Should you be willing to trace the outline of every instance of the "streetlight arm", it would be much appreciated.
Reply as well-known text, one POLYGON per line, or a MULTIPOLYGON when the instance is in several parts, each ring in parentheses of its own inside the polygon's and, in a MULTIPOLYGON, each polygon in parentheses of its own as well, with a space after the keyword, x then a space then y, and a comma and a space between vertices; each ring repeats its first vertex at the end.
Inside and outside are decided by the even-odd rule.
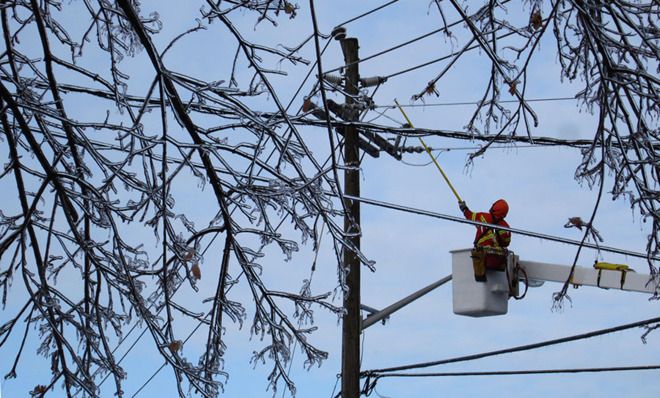
POLYGON ((423 296, 448 282, 452 279, 452 275, 449 275, 417 291, 398 301, 385 308, 381 311, 370 315, 366 318, 362 320, 361 330, 363 330, 383 319, 402 308, 423 296))

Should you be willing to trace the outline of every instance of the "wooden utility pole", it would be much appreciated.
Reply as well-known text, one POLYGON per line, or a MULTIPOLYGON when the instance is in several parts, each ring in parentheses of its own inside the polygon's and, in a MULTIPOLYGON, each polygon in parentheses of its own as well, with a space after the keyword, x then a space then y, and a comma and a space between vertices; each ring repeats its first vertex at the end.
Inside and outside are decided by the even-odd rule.
MULTIPOLYGON (((346 283, 349 290, 344 296, 344 308, 346 312, 343 318, 342 341, 342 398, 358 398, 360 394, 359 384, 360 362, 360 325, 361 321, 360 306, 360 261, 355 251, 345 247, 343 253, 343 266, 348 272, 346 283)), ((346 66, 345 73, 345 91, 348 94, 345 101, 346 121, 356 121, 358 113, 354 104, 355 102, 351 96, 358 94, 359 75, 358 68, 358 40, 354 38, 345 38, 340 41, 346 66)), ((358 132, 355 127, 347 126, 344 131, 344 155, 346 167, 344 181, 344 192, 348 195, 360 197, 358 132)), ((347 214, 344 219, 344 231, 349 235, 348 240, 358 251, 360 246, 360 202, 346 199, 344 203, 347 214)))

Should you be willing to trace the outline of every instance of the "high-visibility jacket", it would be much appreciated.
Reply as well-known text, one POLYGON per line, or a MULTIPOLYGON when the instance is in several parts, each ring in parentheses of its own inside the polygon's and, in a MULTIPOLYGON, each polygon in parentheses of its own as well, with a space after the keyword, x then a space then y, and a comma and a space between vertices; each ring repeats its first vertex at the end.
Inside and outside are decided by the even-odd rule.
MULTIPOLYGON (((509 246, 511 239, 511 234, 509 231, 497 230, 499 242, 495 235, 495 229, 480 226, 476 226, 477 230, 475 237, 475 246, 495 248, 505 248, 509 246)), ((496 220, 495 224, 505 227, 509 227, 508 223, 502 219, 494 219, 498 216, 490 213, 478 212, 473 212, 468 209, 464 210, 464 216, 469 220, 492 224, 496 220)))

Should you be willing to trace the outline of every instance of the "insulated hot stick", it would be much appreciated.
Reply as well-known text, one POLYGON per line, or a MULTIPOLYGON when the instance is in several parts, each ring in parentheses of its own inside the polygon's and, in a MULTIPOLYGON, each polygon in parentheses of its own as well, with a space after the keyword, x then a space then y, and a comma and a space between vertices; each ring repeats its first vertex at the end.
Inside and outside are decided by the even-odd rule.
MULTIPOLYGON (((461 198, 453 186, 445 173, 441 167, 437 160, 432 154, 430 149, 425 143, 421 137, 418 137, 427 154, 429 155, 449 187, 459 202, 463 202, 461 198)), ((403 109, 396 99, 394 101, 398 108, 401 112, 411 128, 415 128, 412 123, 403 109)))

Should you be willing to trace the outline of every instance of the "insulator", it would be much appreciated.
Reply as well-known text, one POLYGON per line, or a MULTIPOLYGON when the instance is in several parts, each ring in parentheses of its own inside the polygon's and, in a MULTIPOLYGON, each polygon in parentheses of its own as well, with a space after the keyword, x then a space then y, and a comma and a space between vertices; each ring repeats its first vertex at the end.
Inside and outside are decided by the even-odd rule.
POLYGON ((420 153, 425 152, 425 149, 421 146, 408 146, 406 147, 401 147, 398 149, 402 152, 407 153, 420 153))
POLYGON ((387 79, 386 77, 377 76, 373 76, 375 77, 361 78, 360 81, 361 87, 369 87, 384 83, 387 79))
POLYGON ((332 30, 331 35, 333 37, 337 40, 343 40, 346 36, 346 30, 345 28, 341 26, 337 26, 332 30))
POLYGON ((324 75, 324 80, 325 80, 330 83, 337 85, 341 85, 343 81, 343 77, 338 75, 324 75))

